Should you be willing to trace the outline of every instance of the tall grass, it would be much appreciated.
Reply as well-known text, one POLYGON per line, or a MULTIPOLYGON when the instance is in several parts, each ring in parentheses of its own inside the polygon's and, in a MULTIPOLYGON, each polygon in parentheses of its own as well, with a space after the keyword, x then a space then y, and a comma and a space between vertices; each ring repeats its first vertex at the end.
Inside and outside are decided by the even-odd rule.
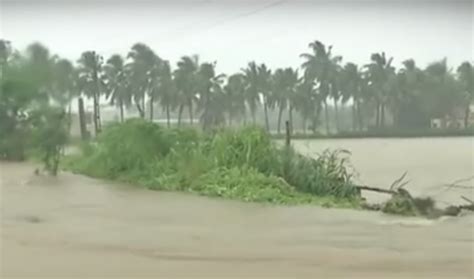
POLYGON ((249 201, 291 204, 316 202, 320 200, 330 200, 334 203, 345 204, 349 201, 357 203, 359 196, 351 181, 352 176, 347 167, 347 160, 343 151, 325 152, 315 159, 305 157, 297 153, 290 147, 278 148, 267 133, 258 127, 247 127, 240 129, 226 129, 217 131, 211 135, 205 135, 193 129, 163 129, 157 125, 140 120, 132 120, 106 128, 96 143, 85 146, 85 153, 69 159, 66 168, 84 174, 97 177, 122 180, 156 190, 186 191, 206 195, 249 201))

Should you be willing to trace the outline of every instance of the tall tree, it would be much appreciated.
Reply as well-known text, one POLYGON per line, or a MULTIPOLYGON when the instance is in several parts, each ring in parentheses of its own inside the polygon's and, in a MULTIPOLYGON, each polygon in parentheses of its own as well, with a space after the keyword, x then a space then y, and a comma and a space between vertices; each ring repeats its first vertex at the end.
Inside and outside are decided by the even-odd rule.
POLYGON ((273 76, 273 84, 272 97, 275 103, 278 107, 278 114, 277 131, 280 135, 281 128, 281 124, 282 114, 284 110, 288 109, 288 118, 290 122, 290 127, 292 130, 293 124, 293 116, 292 114, 293 110, 297 104, 297 98, 296 94, 298 82, 298 72, 290 68, 284 69, 277 69, 273 76))
POLYGON ((341 85, 342 99, 343 103, 347 102, 348 100, 352 100, 352 126, 353 130, 362 129, 362 118, 360 105, 361 105, 363 89, 363 79, 362 74, 359 69, 357 65, 349 62, 344 67, 341 73, 341 85))
POLYGON ((177 100, 177 91, 175 81, 174 83, 170 65, 168 61, 163 61, 160 73, 160 80, 158 88, 157 87, 158 93, 158 97, 160 101, 161 106, 162 106, 166 113, 167 123, 167 127, 170 128, 170 112, 175 108, 177 100))
POLYGON ((474 99, 474 74, 473 67, 472 63, 466 61, 461 64, 457 69, 458 79, 461 84, 462 91, 463 95, 465 109, 464 110, 464 128, 468 128, 469 124, 470 112, 470 108, 473 103, 474 99))
POLYGON ((259 91, 259 78, 258 67, 255 62, 250 62, 246 68, 242 69, 244 80, 246 85, 245 94, 245 99, 251 113, 252 119, 253 124, 256 124, 256 114, 257 108, 260 102, 259 91))
POLYGON ((371 55, 371 64, 366 65, 368 77, 370 83, 370 87, 372 95, 376 105, 376 127, 385 127, 385 111, 387 100, 394 91, 393 87, 395 84, 394 80, 396 79, 395 70, 391 65, 393 58, 387 59, 385 53, 384 52, 380 53, 375 53, 371 55))
POLYGON ((197 91, 197 73, 199 69, 199 60, 198 56, 183 56, 177 65, 178 67, 174 74, 175 78, 176 87, 178 91, 179 101, 178 121, 178 125, 180 125, 182 116, 183 109, 187 106, 191 125, 193 124, 193 106, 196 101, 197 91))
POLYGON ((271 78, 272 76, 271 71, 265 64, 261 64, 258 68, 258 79, 257 77, 258 87, 259 97, 261 97, 263 104, 266 130, 269 131, 270 129, 269 125, 268 110, 270 100, 271 88, 271 78))
POLYGON ((225 122, 225 111, 226 107, 223 103, 227 102, 222 87, 225 76, 222 74, 216 75, 215 70, 215 64, 208 63, 202 63, 197 74, 197 81, 199 93, 199 110, 202 111, 201 120, 203 126, 203 130, 207 130, 212 126, 217 126, 225 122))
POLYGON ((82 53, 81 57, 78 61, 79 67, 79 87, 84 95, 93 99, 93 121, 95 133, 96 135, 100 132, 101 128, 100 109, 100 100, 102 93, 103 84, 102 77, 102 68, 103 60, 101 56, 94 51, 87 51, 82 53))
MULTIPOLYGON (((319 41, 314 41, 308 45, 312 49, 312 53, 304 53, 299 56, 305 59, 301 67, 305 70, 305 76, 317 82, 320 96, 324 106, 326 126, 326 132, 330 134, 329 121, 329 117, 327 105, 327 100, 331 93, 332 88, 337 89, 333 87, 335 79, 334 77, 336 74, 335 69, 337 69, 337 64, 342 60, 342 56, 332 56, 332 46, 327 47, 319 41)), ((337 92, 334 89, 333 92, 337 92)), ((337 93, 333 93, 334 96, 337 93)))
POLYGON ((113 54, 107 61, 104 67, 105 72, 107 79, 107 87, 108 89, 106 97, 110 99, 110 103, 117 106, 119 108, 120 118, 120 122, 124 122, 124 108, 130 106, 131 102, 131 97, 129 93, 129 83, 128 79, 124 60, 122 56, 118 54, 113 54))
POLYGON ((129 72, 130 86, 135 104, 141 118, 144 118, 146 109, 146 97, 148 97, 150 114, 150 118, 153 118, 153 105, 155 97, 152 93, 157 92, 153 89, 157 84, 158 74, 160 70, 161 60, 150 47, 142 43, 135 43, 128 54, 128 58, 132 61, 126 65, 129 72))
POLYGON ((234 118, 240 118, 245 115, 245 89, 244 76, 240 73, 236 74, 232 75, 228 78, 226 86, 224 88, 224 93, 226 97, 228 116, 229 125, 232 125, 234 118))

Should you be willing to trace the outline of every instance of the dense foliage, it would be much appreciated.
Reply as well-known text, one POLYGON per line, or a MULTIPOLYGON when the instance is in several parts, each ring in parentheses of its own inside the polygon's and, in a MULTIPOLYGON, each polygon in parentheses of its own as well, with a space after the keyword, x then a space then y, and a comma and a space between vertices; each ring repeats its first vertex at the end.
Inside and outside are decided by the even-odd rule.
POLYGON ((210 196, 217 196, 248 201, 283 203, 318 202, 336 200, 343 204, 357 204, 359 196, 351 180, 346 160, 337 153, 325 152, 317 159, 307 158, 297 154, 289 147, 277 147, 265 131, 257 127, 248 127, 241 129, 228 129, 216 131, 211 135, 201 134, 195 130, 182 128, 166 129, 143 120, 136 119, 126 121, 121 124, 115 124, 105 129, 94 144, 88 144, 82 154, 69 157, 66 167, 78 172, 97 177, 115 179, 141 185, 151 189, 188 191, 210 196))
MULTIPOLYGON (((204 130, 210 130, 216 127, 241 125, 249 122, 263 126, 268 130, 281 132, 281 122, 288 120, 292 129, 305 132, 310 128, 315 134, 325 130, 326 134, 334 132, 378 130, 390 128, 407 130, 414 129, 430 129, 430 119, 437 118, 444 119, 443 126, 469 126, 470 108, 474 98, 472 62, 466 61, 453 70, 449 68, 446 60, 437 61, 422 69, 411 59, 403 60, 401 69, 393 66, 393 59, 382 52, 371 54, 366 65, 357 65, 348 61, 343 63, 343 57, 335 54, 334 48, 317 41, 309 43, 309 52, 301 54, 302 64, 300 69, 286 68, 271 70, 264 64, 251 62, 239 72, 227 75, 216 72, 216 63, 201 62, 197 56, 183 56, 174 67, 144 43, 135 43, 126 55, 115 54, 106 59, 94 51, 85 51, 75 63, 51 54, 47 48, 37 43, 30 45, 25 53, 16 52, 7 40, 0 40, 0 63, 11 72, 20 66, 28 72, 32 81, 38 84, 58 104, 64 107, 75 97, 90 99, 93 104, 92 114, 94 130, 98 134, 101 129, 101 101, 118 107, 121 122, 130 114, 155 120, 162 111, 160 118, 165 118, 169 127, 174 119, 180 125, 185 122, 191 124, 199 122, 204 130), (455 118, 456 122, 448 121, 455 118)), ((2 87, 12 86, 3 83, 2 87)))
POLYGON ((58 61, 58 71, 54 72, 49 67, 43 67, 49 63, 43 59, 50 54, 46 49, 33 45, 28 49, 26 57, 20 59, 12 50, 6 42, 0 40, 0 159, 17 160, 25 159, 26 153, 32 151, 40 156, 47 171, 54 175, 56 174, 59 161, 59 157, 62 147, 66 144, 69 133, 68 127, 69 121, 64 109, 67 97, 60 84, 61 79, 57 78, 60 69, 64 70, 64 61, 58 61))

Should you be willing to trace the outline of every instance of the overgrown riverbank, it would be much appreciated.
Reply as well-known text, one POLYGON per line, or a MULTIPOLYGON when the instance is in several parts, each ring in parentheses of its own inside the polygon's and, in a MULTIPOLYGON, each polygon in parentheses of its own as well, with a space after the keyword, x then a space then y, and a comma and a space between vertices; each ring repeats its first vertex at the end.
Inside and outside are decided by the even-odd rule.
POLYGON ((83 144, 81 154, 69 156, 63 161, 64 169, 94 177, 123 181, 155 190, 183 191, 196 193, 202 195, 247 201, 283 204, 299 204, 310 203, 334 207, 359 207, 361 199, 359 192, 351 180, 352 176, 347 165, 347 155, 344 151, 324 152, 318 159, 307 158, 296 153, 289 147, 278 148, 272 141, 271 137, 260 128, 250 127, 234 130, 229 129, 217 131, 209 135, 190 129, 164 129, 157 125, 135 118, 122 124, 115 124, 104 130, 95 143, 83 144))
MULTIPOLYGON (((464 129, 431 129, 405 130, 388 128, 386 129, 378 129, 363 131, 345 131, 333 134, 323 134, 319 133, 313 134, 296 133, 292 135, 292 138, 297 139, 348 139, 371 138, 425 138, 448 137, 474 137, 474 128, 464 129)), ((273 134, 271 138, 278 139, 284 139, 284 135, 273 134)))

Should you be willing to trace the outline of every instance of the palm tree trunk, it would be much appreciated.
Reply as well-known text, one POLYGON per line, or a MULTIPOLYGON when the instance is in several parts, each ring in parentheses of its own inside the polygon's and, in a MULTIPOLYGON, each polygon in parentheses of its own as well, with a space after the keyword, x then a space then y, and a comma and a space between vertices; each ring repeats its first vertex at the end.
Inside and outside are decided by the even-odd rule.
POLYGON ((150 96, 149 105, 150 117, 150 121, 153 122, 154 118, 154 107, 153 105, 154 101, 154 97, 152 96, 150 96))
POLYGON ((182 126, 181 125, 182 115, 184 109, 184 105, 181 104, 179 107, 178 114, 178 127, 182 126))
POLYGON ((381 127, 384 128, 385 126, 385 106, 382 102, 381 107, 381 118, 380 116, 381 123, 381 127))
POLYGON ((280 106, 279 109, 277 129, 277 133, 280 134, 281 128, 281 121, 283 110, 283 106, 280 106))
POLYGON ((307 133, 306 128, 307 122, 307 118, 306 116, 302 116, 302 123, 303 133, 305 134, 307 133))
POLYGON ((290 133, 293 134, 293 116, 292 114, 293 108, 291 104, 289 106, 289 125, 290 133))
POLYGON ((93 120, 95 136, 97 136, 99 132, 99 128, 98 119, 99 118, 98 113, 98 107, 97 96, 94 92, 93 101, 93 120))
POLYGON ((336 129, 338 133, 340 131, 339 118, 338 106, 338 102, 336 98, 334 98, 335 111, 335 115, 336 129))
POLYGON ((251 110, 253 125, 257 124, 256 123, 256 110, 255 108, 251 110))
POLYGON ((378 128, 380 125, 380 105, 379 101, 377 101, 376 106, 376 127, 378 128))
POLYGON ((325 116, 326 132, 328 134, 330 134, 329 121, 329 117, 327 103, 325 99, 324 101, 324 106, 325 116))
POLYGON ((167 123, 167 127, 170 128, 170 106, 168 103, 166 106, 166 111, 167 123))
POLYGON ((467 129, 469 128, 469 124, 470 112, 470 104, 468 103, 465 109, 464 120, 464 128, 467 129))
POLYGON ((352 131, 356 131, 357 127, 357 116, 356 109, 357 111, 356 104, 357 103, 355 100, 352 106, 352 131))
POLYGON ((135 101, 135 104, 137 109, 139 113, 140 118, 145 118, 145 114, 144 110, 140 105, 140 101, 135 101))
POLYGON ((188 104, 188 109, 190 121, 190 124, 193 125, 193 107, 192 102, 191 100, 188 104))
POLYGON ((357 101, 357 114, 359 123, 358 127, 359 125, 359 130, 363 130, 364 129, 364 125, 362 111, 362 103, 359 101, 357 101))
POLYGON ((264 108, 265 120, 265 124, 267 132, 271 131, 270 130, 269 125, 268 112, 268 108, 266 98, 264 101, 264 108))
POLYGON ((123 102, 120 98, 119 102, 120 118, 120 119, 121 124, 124 120, 124 107, 123 102))

